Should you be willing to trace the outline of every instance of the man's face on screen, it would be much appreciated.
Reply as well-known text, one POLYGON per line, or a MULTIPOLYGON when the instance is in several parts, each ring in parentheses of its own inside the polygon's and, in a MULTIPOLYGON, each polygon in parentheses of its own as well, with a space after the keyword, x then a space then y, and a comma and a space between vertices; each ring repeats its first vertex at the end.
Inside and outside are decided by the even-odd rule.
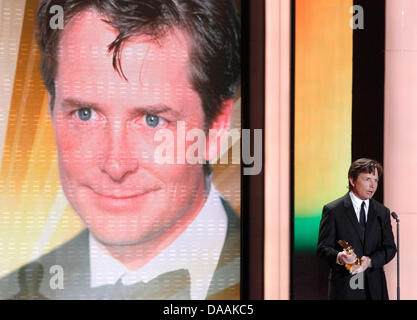
MULTIPOLYGON (((190 218, 201 209, 205 198, 203 169, 201 164, 157 164, 154 159, 155 148, 162 143, 154 140, 155 131, 163 129, 172 131, 176 150, 178 120, 185 123, 186 130, 204 127, 204 114, 199 96, 192 88, 188 78, 188 40, 181 32, 171 33, 156 43, 142 36, 134 37, 124 44, 121 59, 121 65, 127 81, 116 72, 112 65, 113 53, 108 53, 108 46, 118 34, 94 11, 87 11, 77 16, 65 29, 60 44, 57 75, 55 80, 56 100, 52 115, 57 145, 61 183, 70 203, 96 238, 105 244, 116 245, 138 244, 163 234, 176 223, 190 218)), ((193 142, 184 142, 186 147, 193 142)))

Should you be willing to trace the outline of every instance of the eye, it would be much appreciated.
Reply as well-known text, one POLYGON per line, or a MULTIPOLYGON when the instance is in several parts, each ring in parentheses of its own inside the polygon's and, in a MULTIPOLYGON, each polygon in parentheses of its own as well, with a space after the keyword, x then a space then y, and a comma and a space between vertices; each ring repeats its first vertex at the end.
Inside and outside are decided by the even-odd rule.
POLYGON ((148 126, 154 128, 166 121, 162 118, 154 115, 148 114, 146 115, 145 116, 145 121, 148 126))
POLYGON ((83 108, 78 110, 77 109, 76 113, 79 119, 83 121, 89 121, 93 116, 93 110, 90 108, 83 108))

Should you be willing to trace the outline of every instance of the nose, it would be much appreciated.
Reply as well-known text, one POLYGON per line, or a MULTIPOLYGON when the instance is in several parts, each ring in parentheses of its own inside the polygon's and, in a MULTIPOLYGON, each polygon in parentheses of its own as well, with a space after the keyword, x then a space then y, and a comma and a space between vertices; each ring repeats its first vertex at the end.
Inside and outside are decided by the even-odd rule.
POLYGON ((105 138, 107 140, 102 142, 105 144, 104 152, 101 163, 101 170, 109 176, 114 182, 121 182, 129 175, 136 172, 138 169, 139 164, 134 152, 129 143, 129 138, 125 128, 117 123, 108 129, 108 133, 105 138))
POLYGON ((371 180, 370 187, 373 189, 375 189, 376 185, 376 182, 375 182, 371 180))
POLYGON ((126 176, 137 171, 138 166, 138 162, 136 159, 132 159, 120 157, 110 157, 105 161, 104 168, 104 172, 108 174, 112 180, 116 182, 120 182, 124 180, 126 176))

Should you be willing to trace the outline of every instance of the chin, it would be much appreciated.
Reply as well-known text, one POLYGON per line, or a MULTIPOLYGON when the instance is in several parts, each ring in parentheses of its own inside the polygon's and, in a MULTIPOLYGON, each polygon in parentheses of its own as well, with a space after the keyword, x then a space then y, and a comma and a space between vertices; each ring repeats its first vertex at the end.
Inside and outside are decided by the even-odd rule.
POLYGON ((98 224, 91 223, 86 225, 87 227, 94 237, 100 242, 105 245, 112 246, 126 246, 143 244, 152 240, 158 236, 162 231, 157 228, 153 228, 150 226, 144 228, 144 224, 132 223, 129 218, 122 223, 112 223, 109 221, 105 224, 100 223, 98 224))
POLYGON ((140 244, 149 241, 153 237, 145 236, 140 234, 125 232, 117 232, 119 233, 111 232, 97 232, 89 227, 89 230, 95 238, 97 240, 101 243, 107 246, 127 246, 140 244))

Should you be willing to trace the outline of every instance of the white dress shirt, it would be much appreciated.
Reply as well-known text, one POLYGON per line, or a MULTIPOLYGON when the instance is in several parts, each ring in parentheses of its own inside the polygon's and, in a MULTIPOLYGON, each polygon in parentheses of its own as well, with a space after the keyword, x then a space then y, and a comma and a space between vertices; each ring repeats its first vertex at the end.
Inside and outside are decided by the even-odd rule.
POLYGON ((355 195, 351 190, 349 193, 349 194, 352 201, 354 210, 356 214, 359 223, 360 221, 360 213, 361 207, 363 202, 365 202, 365 221, 367 221, 367 219, 369 208, 369 199, 365 200, 362 200, 355 195))
POLYGON ((209 194, 203 208, 186 230, 166 248, 145 265, 137 270, 130 270, 101 247, 90 231, 89 240, 90 270, 91 277, 90 288, 98 287, 103 285, 114 284, 120 279, 124 285, 130 285, 142 281, 147 282, 164 273, 180 269, 185 269, 189 270, 191 280, 190 293, 191 299, 205 299, 224 244, 227 231, 227 216, 220 198, 220 194, 211 183, 209 194))

